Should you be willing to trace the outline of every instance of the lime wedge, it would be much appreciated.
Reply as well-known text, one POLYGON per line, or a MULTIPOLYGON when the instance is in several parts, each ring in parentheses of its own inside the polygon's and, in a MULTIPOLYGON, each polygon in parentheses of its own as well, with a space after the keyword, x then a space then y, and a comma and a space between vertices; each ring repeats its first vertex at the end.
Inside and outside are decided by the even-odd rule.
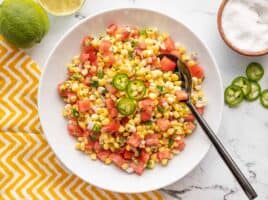
POLYGON ((51 14, 57 16, 62 16, 69 15, 74 13, 80 9, 84 2, 84 0, 39 0, 39 2, 44 9, 51 14))

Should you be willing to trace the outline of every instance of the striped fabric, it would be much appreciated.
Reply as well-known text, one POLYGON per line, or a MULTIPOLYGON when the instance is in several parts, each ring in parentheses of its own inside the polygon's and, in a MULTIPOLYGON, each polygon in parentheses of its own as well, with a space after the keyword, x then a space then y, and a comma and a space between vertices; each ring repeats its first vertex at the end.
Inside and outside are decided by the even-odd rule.
POLYGON ((88 199, 97 200, 101 199, 114 200, 120 199, 125 200, 131 199, 140 200, 145 199, 147 200, 162 199, 160 193, 156 191, 146 193, 134 194, 123 194, 106 191, 95 187, 83 181, 65 169, 55 156, 48 145, 41 131, 37 110, 37 99, 38 80, 40 75, 40 71, 36 63, 22 51, 21 51, 6 43, 0 35, 0 200, 11 199, 80 199, 84 200, 88 199))

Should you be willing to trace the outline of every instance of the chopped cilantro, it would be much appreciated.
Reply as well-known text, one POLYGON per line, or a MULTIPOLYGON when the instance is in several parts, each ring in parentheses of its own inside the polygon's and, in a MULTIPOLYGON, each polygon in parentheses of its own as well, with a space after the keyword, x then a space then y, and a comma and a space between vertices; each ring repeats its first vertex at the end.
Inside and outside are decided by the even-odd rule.
POLYGON ((174 143, 174 140, 171 138, 169 138, 168 145, 169 149, 174 143))
POLYGON ((98 87, 99 85, 98 81, 91 80, 90 83, 92 87, 98 87))
POLYGON ((99 72, 98 70, 97 77, 101 79, 104 77, 104 73, 101 69, 99 72))
POLYGON ((145 125, 152 125, 152 121, 150 120, 149 120, 145 122, 145 125))
POLYGON ((164 107, 159 105, 157 107, 158 112, 163 113, 164 111, 164 107))
POLYGON ((92 131, 95 133, 99 133, 101 129, 101 128, 100 124, 96 123, 93 125, 92 131))
POLYGON ((72 109, 72 116, 76 118, 80 117, 79 116, 79 113, 76 109, 72 109))

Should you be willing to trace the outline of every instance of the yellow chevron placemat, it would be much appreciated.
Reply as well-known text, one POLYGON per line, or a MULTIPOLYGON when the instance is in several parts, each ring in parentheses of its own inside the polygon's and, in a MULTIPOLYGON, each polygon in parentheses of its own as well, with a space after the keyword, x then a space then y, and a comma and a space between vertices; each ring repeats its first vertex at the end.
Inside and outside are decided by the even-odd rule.
POLYGON ((147 200, 162 199, 160 193, 156 191, 146 193, 132 194, 123 194, 106 191, 95 187, 83 181, 71 173, 61 165, 48 145, 41 131, 37 109, 37 98, 38 80, 40 75, 40 71, 36 63, 22 51, 15 48, 10 45, 0 36, 0 199, 6 200, 21 199, 51 199, 96 200, 108 199, 115 200, 119 199, 126 200, 130 199, 141 200, 145 199, 147 200))

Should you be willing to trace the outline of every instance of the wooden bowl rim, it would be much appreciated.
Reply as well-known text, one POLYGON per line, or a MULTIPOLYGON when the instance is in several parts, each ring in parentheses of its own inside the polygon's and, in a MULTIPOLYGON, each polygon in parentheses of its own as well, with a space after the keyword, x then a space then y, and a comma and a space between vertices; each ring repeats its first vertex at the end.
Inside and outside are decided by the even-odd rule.
POLYGON ((249 56, 260 56, 268 54, 268 48, 264 50, 256 52, 253 52, 242 50, 233 45, 227 38, 223 30, 222 23, 222 16, 224 9, 226 5, 229 0, 223 0, 218 10, 217 21, 218 30, 222 38, 227 45, 232 49, 238 53, 242 55, 249 56))

